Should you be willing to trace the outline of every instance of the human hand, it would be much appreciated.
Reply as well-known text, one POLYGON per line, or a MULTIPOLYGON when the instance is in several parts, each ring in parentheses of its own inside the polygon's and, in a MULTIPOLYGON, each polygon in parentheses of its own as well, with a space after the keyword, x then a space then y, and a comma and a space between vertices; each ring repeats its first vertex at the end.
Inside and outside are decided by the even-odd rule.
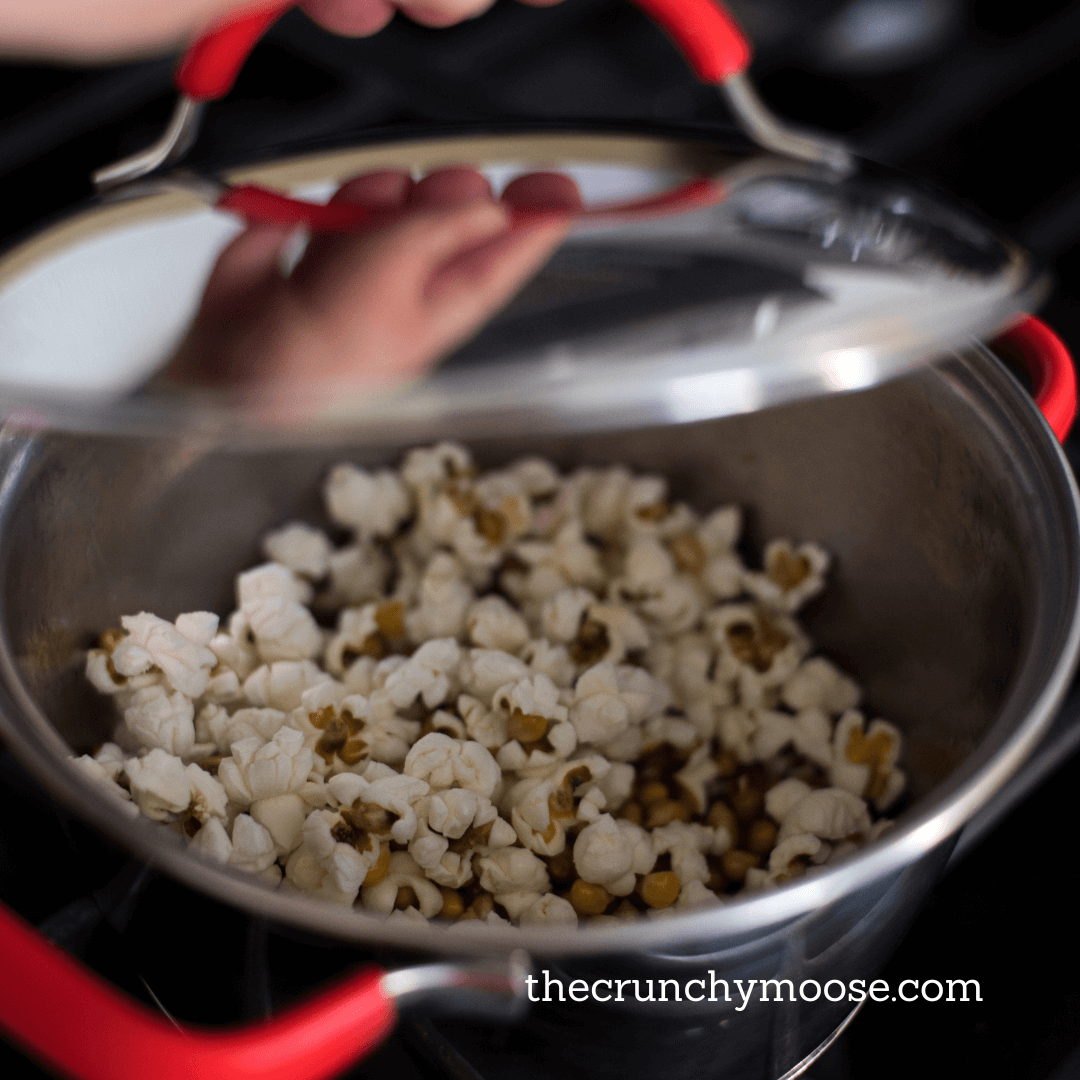
POLYGON ((562 174, 534 173, 512 180, 496 203, 486 179, 473 168, 440 168, 415 184, 405 170, 382 170, 344 183, 333 200, 358 202, 381 210, 370 226, 343 234, 314 236, 291 274, 283 276, 279 264, 291 230, 267 226, 249 227, 222 252, 210 277, 193 327, 175 360, 158 379, 158 386, 185 384, 238 394, 244 401, 275 410, 316 410, 334 394, 372 391, 415 378, 481 328, 543 264, 568 232, 571 214, 582 206, 575 184, 562 174), (510 210, 538 210, 530 224, 510 226, 510 210))
MULTIPOLYGON (((199 34, 231 14, 264 6, 272 0, 205 0, 91 0, 0 0, 0 54, 30 55, 95 60, 128 58, 192 42, 199 34)), ((302 7, 312 19, 334 33, 352 36, 368 36, 383 28, 398 10, 415 21, 430 27, 445 27, 482 14, 495 0, 308 0, 302 7)), ((519 0, 531 6, 551 6, 561 0, 519 0)))

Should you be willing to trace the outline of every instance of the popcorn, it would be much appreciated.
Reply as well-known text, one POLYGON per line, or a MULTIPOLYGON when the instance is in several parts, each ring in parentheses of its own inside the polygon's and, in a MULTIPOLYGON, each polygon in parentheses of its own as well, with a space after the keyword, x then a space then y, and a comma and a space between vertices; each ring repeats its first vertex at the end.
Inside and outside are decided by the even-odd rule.
POLYGON ((810 834, 821 839, 833 840, 844 839, 868 833, 871 823, 865 804, 858 796, 839 788, 812 790, 787 810, 782 819, 778 839, 782 841, 797 834, 810 834))
POLYGON ((485 648, 514 653, 529 641, 529 629, 527 623, 501 596, 488 596, 471 604, 466 617, 466 626, 469 637, 473 644, 485 648))
POLYGON ((269 742, 264 743, 256 737, 242 739, 232 745, 232 756, 223 760, 219 766, 219 778, 230 799, 241 808, 246 808, 256 801, 289 792, 297 792, 306 781, 312 767, 312 752, 304 744, 303 735, 289 727, 282 727, 269 742))
POLYGON ((131 797, 144 815, 155 820, 168 821, 188 807, 191 801, 191 780, 181 759, 159 748, 154 748, 143 758, 128 759, 124 764, 124 773, 129 781, 131 797))
POLYGON ((275 858, 275 848, 273 840, 269 832, 248 814, 239 814, 234 822, 232 832, 232 850, 228 858, 228 862, 240 869, 253 873, 259 873, 268 869, 273 865, 275 858))
POLYGON ((311 660, 297 661, 279 661, 256 668, 243 683, 243 694, 253 706, 268 707, 287 712, 299 706, 304 692, 314 686, 330 680, 330 676, 311 660))
POLYGON ((449 694, 460 657, 460 649, 452 637, 428 641, 417 650, 409 660, 390 675, 385 684, 386 691, 391 701, 399 708, 407 706, 420 697, 428 708, 432 708, 446 699, 449 694))
POLYGON ((159 684, 135 692, 123 713, 125 726, 141 745, 151 749, 158 748, 178 757, 187 756, 195 745, 194 711, 193 703, 178 690, 170 694, 159 684))
POLYGON ((263 539, 262 550, 268 559, 287 567, 297 574, 316 581, 325 576, 329 568, 329 562, 332 546, 328 537, 321 531, 305 524, 294 522, 270 533, 263 539))
POLYGON ((901 737, 897 728, 881 719, 875 720, 863 731, 865 721, 862 713, 850 709, 842 715, 837 723, 833 736, 830 778, 833 784, 873 802, 878 810, 885 810, 898 796, 907 782, 903 772, 895 768, 900 749, 901 737))
POLYGON ((443 898, 439 888, 427 878, 422 870, 408 853, 399 851, 391 854, 386 876, 376 884, 365 886, 360 897, 365 908, 388 914, 394 909, 402 892, 406 892, 421 914, 427 918, 435 916, 442 908, 443 898))
POLYGON ((831 560, 824 550, 813 544, 802 544, 796 550, 788 540, 774 540, 766 546, 764 556, 765 569, 763 573, 744 573, 744 584, 747 590, 769 608, 789 613, 798 610, 805 602, 824 588, 824 576, 831 560))
POLYGON ((546 893, 535 900, 520 916, 521 926, 568 925, 576 926, 578 921, 577 915, 569 901, 552 893, 546 893))
POLYGON ((210 671, 217 663, 216 657, 206 646, 214 636, 218 623, 217 616, 202 612, 180 616, 174 625, 148 613, 122 617, 121 622, 128 635, 116 645, 111 654, 112 667, 120 675, 129 677, 143 674, 153 665, 160 668, 172 689, 191 698, 197 697, 205 691, 210 671))
POLYGON ((647 833, 639 827, 624 820, 616 821, 608 814, 603 814, 597 821, 585 827, 577 837, 573 855, 575 868, 583 880, 603 885, 614 896, 625 896, 632 892, 637 879, 636 875, 649 873, 655 863, 656 856, 647 833))
POLYGON ((434 732, 418 740, 405 757, 403 770, 406 775, 425 780, 436 791, 456 786, 468 789, 490 798, 501 776, 501 770, 488 750, 476 742, 459 743, 442 733, 434 732))
POLYGON ((806 871, 848 857, 889 828, 878 818, 904 787, 899 731, 879 718, 866 724, 857 683, 819 655, 791 614, 822 588, 830 557, 813 544, 769 543, 761 572, 747 570, 735 549, 743 523, 739 507, 722 507, 702 515, 670 498, 664 477, 634 475, 624 468, 582 469, 566 477, 536 457, 479 475, 464 447, 446 443, 409 452, 399 472, 340 465, 330 471, 324 489, 329 517, 354 535, 341 550, 318 528, 291 521, 262 539, 267 562, 237 576, 233 614, 186 613, 171 623, 147 613, 127 616, 86 655, 86 677, 124 717, 111 742, 75 764, 130 812, 168 823, 210 861, 239 867, 282 889, 416 924, 438 919, 530 926, 616 923, 640 913, 663 919, 723 904, 725 889, 774 889, 806 871))
POLYGON ((386 538, 393 535, 412 511, 412 501, 406 487, 393 472, 385 469, 374 474, 348 464, 337 466, 331 470, 323 490, 329 515, 336 523, 353 529, 361 540, 377 537, 386 538))
POLYGON ((842 674, 836 667, 823 657, 813 657, 804 661, 782 686, 781 700, 792 709, 798 711, 811 708, 820 708, 833 715, 842 713, 857 706, 860 698, 860 692, 856 683, 842 674))

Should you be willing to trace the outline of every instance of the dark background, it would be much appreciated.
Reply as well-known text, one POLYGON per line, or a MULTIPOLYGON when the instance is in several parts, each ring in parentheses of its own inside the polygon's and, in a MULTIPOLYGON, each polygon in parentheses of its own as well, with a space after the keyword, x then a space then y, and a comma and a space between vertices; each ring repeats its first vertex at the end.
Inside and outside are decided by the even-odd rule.
MULTIPOLYGON (((1042 315, 1080 350, 1080 179, 1075 116, 1080 91, 1080 3, 1040 0, 1013 5, 977 0, 741 0, 734 8, 756 43, 755 78, 765 99, 781 115, 842 134, 863 154, 919 175, 996 220, 1052 266, 1058 286, 1042 315)), ((667 40, 623 0, 571 0, 546 11, 502 1, 484 18, 447 31, 427 31, 400 19, 372 40, 336 40, 293 13, 274 28, 247 65, 231 97, 211 109, 194 161, 238 161, 350 131, 386 136, 433 124, 560 120, 683 122, 722 127, 728 120, 714 93, 694 81, 667 40)), ((1041 1080, 1080 1078, 1080 876, 1076 832, 1080 763, 1074 758, 1029 798, 940 884, 883 977, 979 978, 983 1004, 870 1005, 809 1076, 824 1080, 973 1076, 1041 1080)), ((182 1019, 223 1022, 260 1014, 357 959, 348 949, 310 949, 170 882, 144 875, 45 800, 0 750, 0 818, 35 825, 0 829, 0 897, 132 993, 150 1003, 149 987, 182 1019), (214 982, 189 982, 192 949, 215 966, 214 982)), ((0 242, 15 237, 89 195, 90 171, 154 140, 172 107, 169 58, 88 70, 18 62, 0 65, 0 242)), ((352 1076, 437 1076, 403 1037, 352 1076)), ((0 1042, 0 1075, 41 1074, 0 1042)))

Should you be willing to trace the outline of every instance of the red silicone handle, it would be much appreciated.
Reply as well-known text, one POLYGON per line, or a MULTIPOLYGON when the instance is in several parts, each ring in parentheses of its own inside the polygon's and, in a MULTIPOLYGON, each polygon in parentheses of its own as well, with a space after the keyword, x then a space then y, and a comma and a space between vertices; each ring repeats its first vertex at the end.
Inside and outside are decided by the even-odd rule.
MULTIPOLYGON (((632 0, 674 40, 698 78, 707 83, 718 83, 747 69, 751 58, 750 45, 733 19, 718 0, 632 0)), ((214 26, 190 48, 180 61, 174 80, 178 90, 197 101, 217 100, 229 92, 245 60, 261 36, 278 17, 296 3, 277 0, 234 16, 214 26)))
POLYGON ((1077 412, 1077 381, 1074 363, 1066 346, 1046 324, 1032 316, 1026 316, 1003 336, 1003 340, 1014 347, 1027 367, 1033 383, 1035 403, 1045 417, 1056 437, 1063 443, 1071 428, 1077 412))
POLYGON ((255 8, 249 7, 214 26, 191 46, 182 57, 174 74, 174 84, 179 91, 198 102, 221 99, 230 91, 246 59, 258 41, 266 31, 286 10, 294 5, 294 0, 278 0, 274 3, 262 4, 255 8))
MULTIPOLYGON (((249 224, 306 227, 316 232, 328 233, 349 231, 386 218, 387 211, 368 207, 362 204, 343 202, 318 204, 296 199, 257 185, 239 185, 227 190, 215 205, 242 218, 249 224)), ((724 198, 721 184, 708 178, 697 178, 669 191, 630 202, 598 205, 574 213, 540 208, 516 207, 511 210, 511 228, 522 229, 535 224, 572 219, 643 218, 683 212, 713 204, 724 198)))
POLYGON ((0 904, 0 951, 4 973, 0 985, 0 1030, 49 1067, 74 1080, 323 1080, 339 1073, 379 1043, 393 1027, 397 1010, 381 985, 382 971, 368 969, 267 1021, 218 1031, 177 1026, 115 990, 0 904))

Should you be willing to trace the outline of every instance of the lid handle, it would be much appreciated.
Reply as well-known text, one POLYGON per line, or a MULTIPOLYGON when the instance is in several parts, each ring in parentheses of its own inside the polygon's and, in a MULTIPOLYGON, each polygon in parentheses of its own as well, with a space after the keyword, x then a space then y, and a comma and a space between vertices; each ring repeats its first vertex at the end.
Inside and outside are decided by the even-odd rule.
MULTIPOLYGON (((717 0, 632 0, 635 4, 661 26, 678 46, 695 74, 705 83, 718 84, 746 70, 752 57, 749 43, 727 10, 717 0)), ((185 52, 175 72, 174 81, 178 90, 196 102, 218 100, 230 91, 246 59, 260 38, 279 16, 295 5, 295 0, 260 6, 217 23, 185 52)))

